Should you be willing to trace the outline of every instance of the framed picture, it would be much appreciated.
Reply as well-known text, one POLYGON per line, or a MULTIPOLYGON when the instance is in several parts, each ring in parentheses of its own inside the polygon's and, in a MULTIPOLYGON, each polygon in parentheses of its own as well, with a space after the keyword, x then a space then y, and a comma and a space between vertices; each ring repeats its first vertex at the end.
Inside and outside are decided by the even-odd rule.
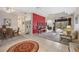
POLYGON ((78 14, 75 18, 75 24, 78 24, 78 14))
POLYGON ((4 21, 4 25, 9 26, 11 26, 11 19, 7 18, 5 18, 4 21))

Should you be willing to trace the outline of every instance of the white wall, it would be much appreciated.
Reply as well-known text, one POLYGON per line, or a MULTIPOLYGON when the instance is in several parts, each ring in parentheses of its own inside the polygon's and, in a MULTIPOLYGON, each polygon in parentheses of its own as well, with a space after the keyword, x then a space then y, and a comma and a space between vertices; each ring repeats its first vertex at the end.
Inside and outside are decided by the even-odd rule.
POLYGON ((11 18, 11 29, 12 27, 15 31, 17 29, 18 25, 17 19, 18 19, 17 15, 9 14, 11 15, 7 16, 11 18))
POLYGON ((52 20, 47 20, 47 25, 52 26, 53 24, 52 20))
POLYGON ((77 8, 74 14, 74 31, 77 31, 75 30, 79 31, 79 12, 79 8, 77 8), (78 17, 77 19, 78 19, 77 23, 78 22, 76 25, 76 20, 75 21, 76 17, 78 17))
POLYGON ((3 25, 5 17, 6 18, 12 19, 11 20, 11 26, 9 26, 15 30, 17 27, 17 23, 16 19, 17 21, 17 16, 14 14, 7 13, 2 11, 0 11, 0 27, 3 25))

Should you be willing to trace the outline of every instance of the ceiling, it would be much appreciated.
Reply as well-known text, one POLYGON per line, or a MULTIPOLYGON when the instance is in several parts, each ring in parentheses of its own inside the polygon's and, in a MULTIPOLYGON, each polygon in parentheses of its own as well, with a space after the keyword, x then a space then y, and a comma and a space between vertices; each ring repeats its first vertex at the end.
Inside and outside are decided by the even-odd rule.
MULTIPOLYGON (((17 12, 23 12, 30 13, 28 12, 36 13, 40 15, 46 16, 50 14, 55 14, 64 12, 68 14, 69 14, 73 13, 76 9, 76 7, 11 7, 17 12)), ((6 7, 0 7, 0 10, 4 10, 2 9, 6 7)))
POLYGON ((76 9, 75 7, 35 7, 37 8, 33 7, 25 7, 27 8, 23 7, 25 8, 21 7, 23 8, 19 7, 17 8, 13 8, 19 11, 29 12, 33 12, 37 13, 41 15, 47 16, 49 14, 55 14, 63 12, 70 14, 74 12, 76 9))

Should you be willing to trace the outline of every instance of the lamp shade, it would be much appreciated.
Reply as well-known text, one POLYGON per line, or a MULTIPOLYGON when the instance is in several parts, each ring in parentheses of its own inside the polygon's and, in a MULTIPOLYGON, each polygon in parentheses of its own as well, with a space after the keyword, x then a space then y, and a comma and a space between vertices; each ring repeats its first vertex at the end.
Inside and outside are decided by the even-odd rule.
POLYGON ((69 24, 67 27, 67 31, 71 31, 71 26, 69 24))

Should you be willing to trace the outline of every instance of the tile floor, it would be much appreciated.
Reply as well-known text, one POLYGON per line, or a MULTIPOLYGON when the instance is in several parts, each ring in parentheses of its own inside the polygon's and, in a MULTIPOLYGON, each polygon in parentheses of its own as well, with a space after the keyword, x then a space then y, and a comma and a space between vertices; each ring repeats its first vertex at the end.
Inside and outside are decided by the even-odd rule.
POLYGON ((11 46, 17 43, 18 42, 26 40, 33 40, 38 42, 39 44, 39 51, 37 52, 68 52, 69 51, 68 46, 60 43, 49 40, 44 38, 33 35, 20 35, 22 36, 18 36, 11 38, 3 40, 0 40, 0 52, 6 52, 7 49, 11 46))

